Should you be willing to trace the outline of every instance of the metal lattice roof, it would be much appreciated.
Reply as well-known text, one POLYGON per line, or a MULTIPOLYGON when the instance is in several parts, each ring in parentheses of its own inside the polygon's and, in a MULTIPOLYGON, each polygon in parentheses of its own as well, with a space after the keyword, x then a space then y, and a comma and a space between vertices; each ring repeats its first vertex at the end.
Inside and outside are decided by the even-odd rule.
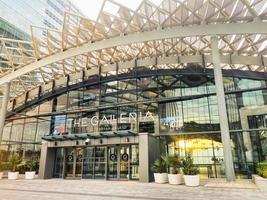
MULTIPOLYGON (((38 86, 67 75, 109 64, 139 59, 155 57, 209 55, 211 54, 211 46, 210 39, 212 35, 217 35, 219 39, 219 47, 221 55, 230 57, 222 63, 222 67, 226 69, 235 69, 257 71, 265 71, 267 60, 267 0, 165 0, 158 6, 147 0, 143 0, 136 10, 132 10, 111 0, 105 0, 96 21, 70 13, 65 13, 62 30, 54 30, 36 26, 31 27, 32 41, 30 42, 1 38, 0 57, 0 85, 11 80, 11 98, 16 97, 38 86), (109 3, 116 9, 110 13, 106 8, 109 3), (231 56, 236 56, 236 61, 232 61, 231 56)), ((212 67, 211 62, 207 61, 207 67, 212 67)))

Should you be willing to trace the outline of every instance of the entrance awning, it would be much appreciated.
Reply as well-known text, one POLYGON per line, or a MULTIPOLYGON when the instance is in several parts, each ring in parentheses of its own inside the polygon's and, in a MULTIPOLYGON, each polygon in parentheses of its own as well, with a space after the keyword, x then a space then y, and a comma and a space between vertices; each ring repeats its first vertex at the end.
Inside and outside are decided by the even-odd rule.
POLYGON ((97 138, 102 138, 117 137, 121 137, 132 136, 137 135, 137 133, 132 131, 126 130, 122 130, 124 131, 118 131, 100 132, 88 133, 72 134, 68 134, 68 133, 60 135, 46 135, 42 137, 43 140, 48 141, 58 141, 75 140, 84 140, 88 138, 96 139, 97 138))

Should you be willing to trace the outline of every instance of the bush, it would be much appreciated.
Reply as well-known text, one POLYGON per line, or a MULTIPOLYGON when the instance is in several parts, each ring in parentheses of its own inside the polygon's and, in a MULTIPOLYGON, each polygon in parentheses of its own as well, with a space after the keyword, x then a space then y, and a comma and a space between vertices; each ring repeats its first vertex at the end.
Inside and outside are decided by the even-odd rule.
POLYGON ((33 161, 29 160, 22 160, 18 165, 17 167, 20 172, 21 173, 25 173, 27 171, 38 171, 39 167, 39 162, 34 160, 33 161))
POLYGON ((10 157, 9 161, 11 166, 12 173, 13 172, 15 172, 16 171, 18 167, 21 162, 21 160, 19 154, 15 153, 10 157))
POLYGON ((260 162, 258 163, 257 164, 257 170, 256 168, 258 175, 259 175, 265 178, 267 178, 267 162, 260 162))
POLYGON ((170 171, 171 174, 177 174, 179 173, 179 169, 181 166, 181 160, 178 154, 173 154, 175 155, 167 155, 163 157, 163 159, 167 165, 171 168, 170 171))
POLYGON ((24 174, 25 172, 26 170, 27 172, 27 164, 25 160, 23 160, 17 165, 17 169, 20 173, 24 174))
POLYGON ((28 161, 26 162, 27 170, 32 171, 38 171, 39 167, 39 162, 34 160, 32 161, 28 161))
POLYGON ((166 162, 165 164, 164 160, 160 159, 157 159, 154 163, 152 167, 153 168, 151 168, 154 173, 165 173, 166 171, 166 162))
POLYGON ((184 157, 182 161, 183 165, 183 173, 186 175, 195 175, 199 174, 199 170, 198 169, 193 163, 193 158, 189 155, 190 156, 186 156, 185 159, 184 157))

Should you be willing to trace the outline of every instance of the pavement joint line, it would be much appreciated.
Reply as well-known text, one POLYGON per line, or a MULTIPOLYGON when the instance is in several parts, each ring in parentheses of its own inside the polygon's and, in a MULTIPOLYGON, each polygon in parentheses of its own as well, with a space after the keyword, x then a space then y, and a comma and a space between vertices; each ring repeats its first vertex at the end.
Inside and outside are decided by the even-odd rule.
POLYGON ((227 187, 219 186, 221 187, 215 186, 204 186, 203 189, 210 189, 215 190, 213 189, 223 190, 221 189, 226 190, 240 190, 238 189, 243 190, 251 190, 260 191, 260 189, 256 187, 254 188, 237 187, 227 187))
POLYGON ((38 190, 32 190, 18 189, 4 188, 0 188, 0 191, 16 191, 25 192, 38 193, 42 193, 59 194, 69 195, 86 196, 103 197, 109 197, 127 199, 134 199, 151 200, 183 200, 183 198, 180 199, 176 197, 174 198, 155 197, 135 196, 119 195, 97 194, 95 193, 88 193, 64 192, 56 191, 38 190))

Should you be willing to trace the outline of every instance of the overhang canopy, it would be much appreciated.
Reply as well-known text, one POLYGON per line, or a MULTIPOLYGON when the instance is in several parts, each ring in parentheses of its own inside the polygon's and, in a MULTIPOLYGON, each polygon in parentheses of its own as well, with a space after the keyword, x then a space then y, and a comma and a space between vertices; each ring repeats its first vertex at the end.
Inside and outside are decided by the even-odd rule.
MULTIPOLYGON (((11 81, 11 97, 14 98, 32 89, 67 75, 116 63, 120 63, 137 59, 150 59, 154 57, 161 58, 177 56, 178 57, 211 56, 210 37, 216 35, 220 38, 219 47, 222 57, 239 57, 233 63, 231 59, 221 66, 225 69, 235 69, 257 71, 265 71, 267 50, 267 0, 261 0, 175 0, 163 0, 161 4, 157 6, 149 1, 143 0, 136 10, 132 10, 111 0, 105 0, 96 21, 69 13, 65 13, 62 30, 55 30, 36 26, 32 26, 32 42, 13 40, 1 37, 0 84, 11 81), (106 9, 111 4, 117 12, 110 12, 106 9)), ((207 67, 212 67, 212 63, 206 62, 207 67)))

